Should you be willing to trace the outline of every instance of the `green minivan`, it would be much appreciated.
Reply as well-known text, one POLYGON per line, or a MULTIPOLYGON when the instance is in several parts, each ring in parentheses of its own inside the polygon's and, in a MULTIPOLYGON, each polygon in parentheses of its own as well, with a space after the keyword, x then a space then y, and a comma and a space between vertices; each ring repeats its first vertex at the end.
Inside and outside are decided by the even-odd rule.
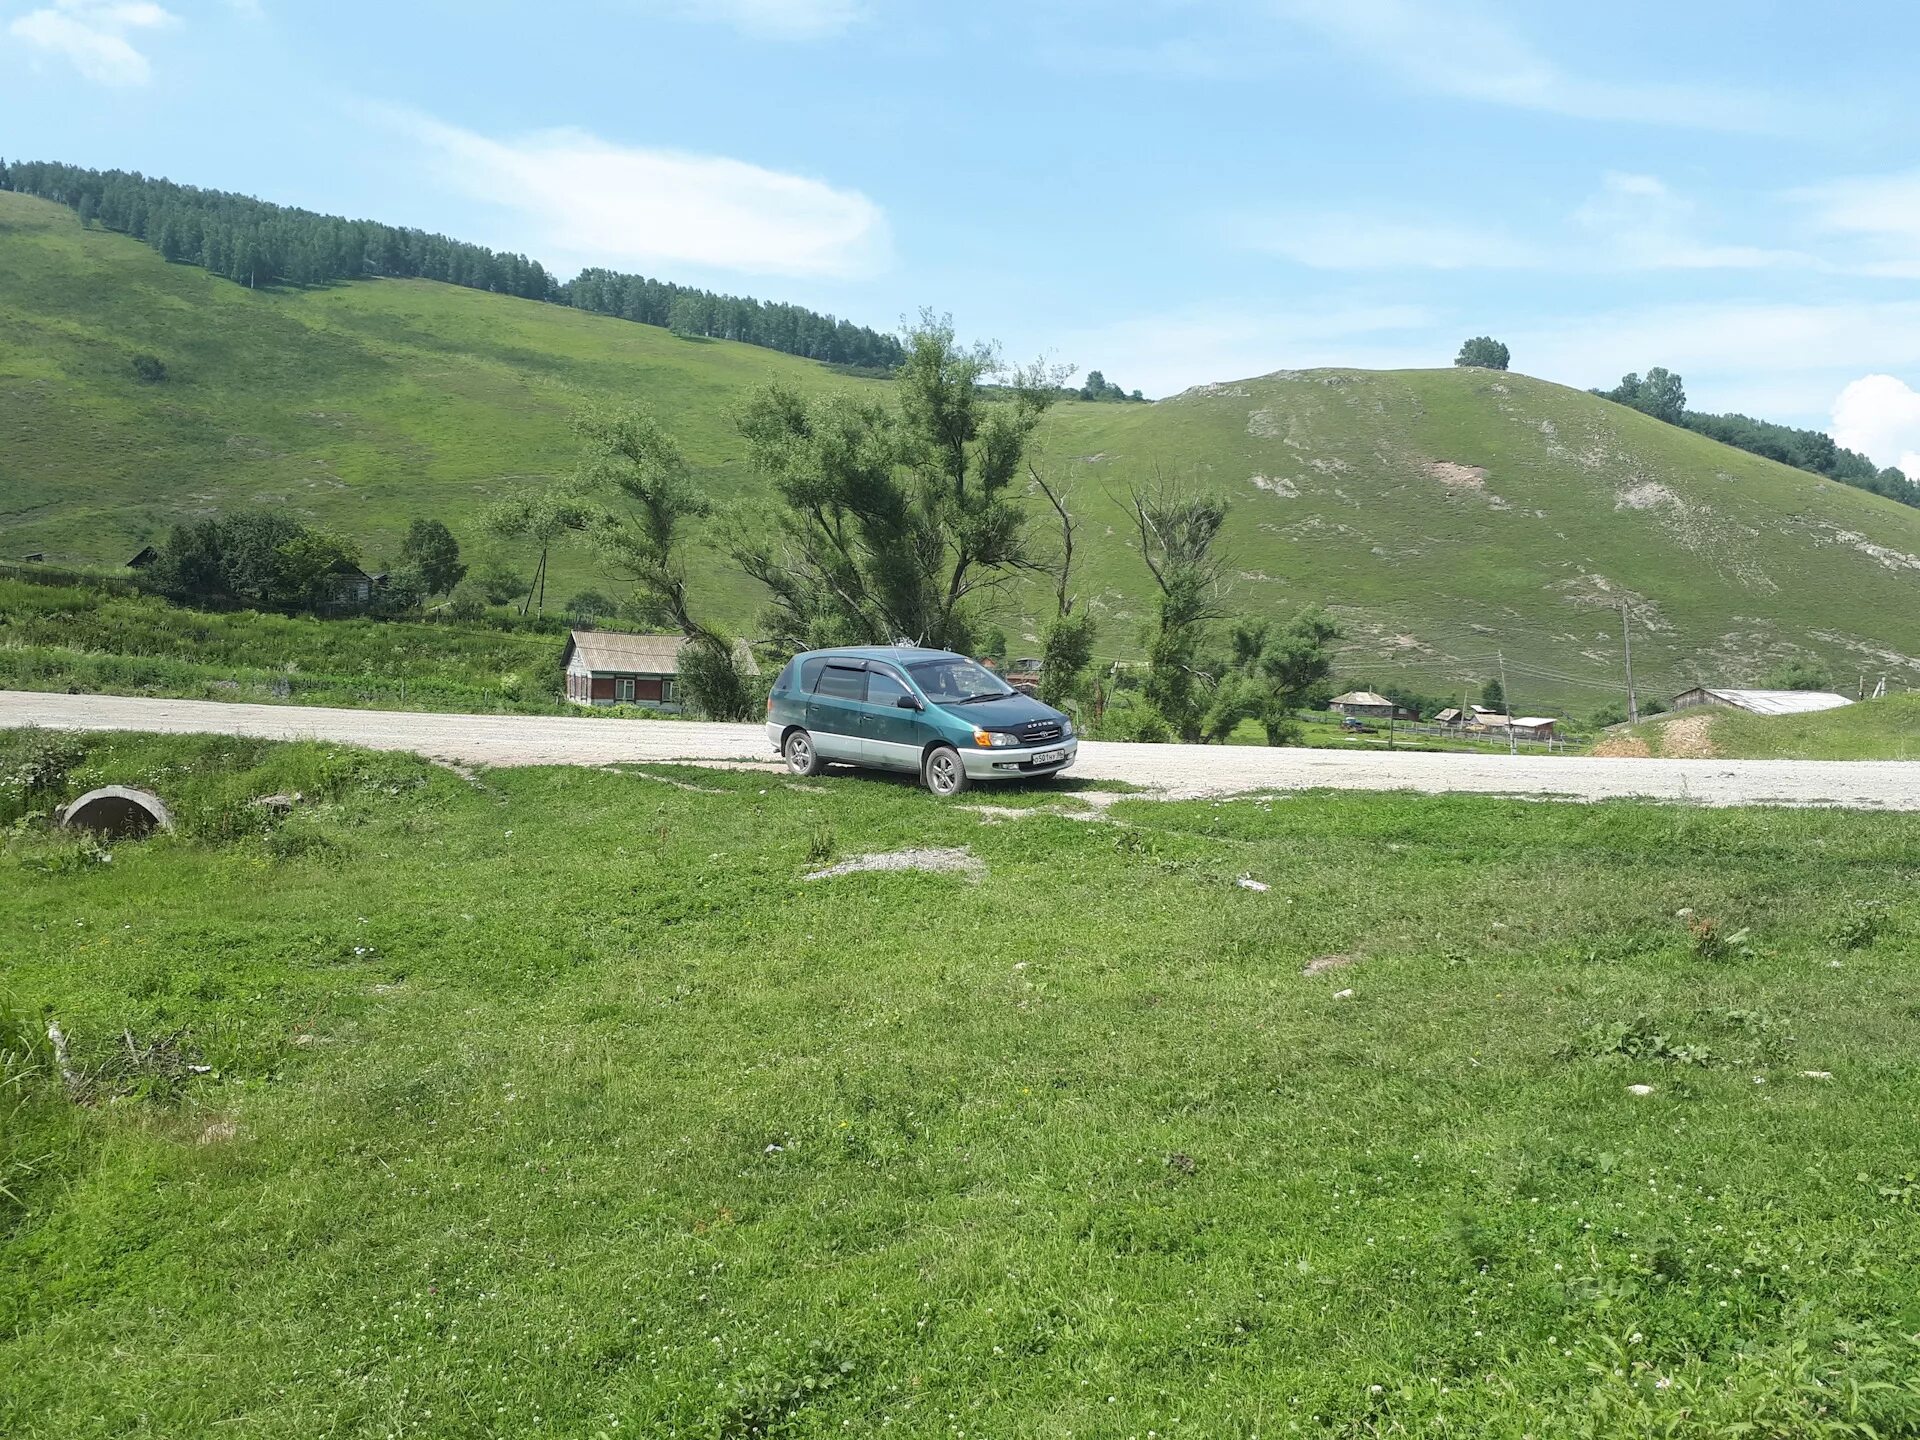
POLYGON ((1069 717, 1016 690, 981 664, 953 652, 897 646, 811 651, 796 655, 780 672, 768 697, 767 735, 795 775, 815 775, 828 762, 912 772, 937 796, 956 795, 974 781, 1042 777, 1057 773, 1074 763, 1078 743, 1069 717))

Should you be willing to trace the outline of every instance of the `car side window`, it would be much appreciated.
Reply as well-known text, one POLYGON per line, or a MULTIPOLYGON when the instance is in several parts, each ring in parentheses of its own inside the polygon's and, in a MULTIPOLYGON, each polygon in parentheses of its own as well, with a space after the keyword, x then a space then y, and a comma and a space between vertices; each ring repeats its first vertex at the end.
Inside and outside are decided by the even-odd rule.
POLYGON ((899 699, 910 693, 900 679, 890 672, 876 668, 869 670, 867 698, 868 703, 881 706, 895 706, 899 699))
POLYGON ((816 686, 815 693, 818 697, 858 701, 863 700, 866 692, 867 672, 863 669, 829 663, 816 686))
POLYGON ((809 694, 817 691, 820 678, 828 662, 826 657, 815 657, 804 662, 801 672, 801 689, 809 694))

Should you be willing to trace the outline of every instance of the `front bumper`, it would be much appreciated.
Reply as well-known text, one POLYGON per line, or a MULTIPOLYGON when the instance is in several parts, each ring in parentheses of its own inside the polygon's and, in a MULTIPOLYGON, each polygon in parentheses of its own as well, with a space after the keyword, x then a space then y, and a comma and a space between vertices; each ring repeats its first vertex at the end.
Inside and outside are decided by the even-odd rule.
POLYGON ((976 780, 1012 779, 1054 774, 1072 766, 1077 755, 1078 739, 1074 738, 1035 746, 988 749, 959 747, 967 777, 976 780), (1034 756, 1063 750, 1064 758, 1057 762, 1044 765, 1034 765, 1034 756))

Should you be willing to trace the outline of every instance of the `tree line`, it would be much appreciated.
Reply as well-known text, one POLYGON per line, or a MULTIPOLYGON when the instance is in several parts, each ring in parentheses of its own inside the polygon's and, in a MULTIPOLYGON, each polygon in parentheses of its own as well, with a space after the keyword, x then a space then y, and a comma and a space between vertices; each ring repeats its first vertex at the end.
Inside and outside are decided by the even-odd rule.
POLYGON ((350 609, 393 615, 415 611, 433 597, 454 591, 468 574, 457 541, 442 521, 414 519, 399 548, 399 561, 362 603, 354 595, 363 574, 359 546, 350 539, 311 526, 281 511, 249 510, 173 525, 144 574, 143 583, 176 603, 208 607, 240 606, 285 612, 350 609))
POLYGON ((1763 421, 1738 413, 1716 414, 1687 409, 1683 377, 1662 367, 1653 367, 1644 377, 1631 372, 1613 389, 1593 393, 1732 446, 1914 507, 1920 507, 1920 485, 1896 467, 1878 467, 1867 455, 1841 446, 1824 432, 1763 421))
POLYGON ((679 334, 729 339, 833 364, 891 372, 905 353, 898 338, 802 307, 731 296, 603 269, 588 269, 564 283, 534 260, 424 231, 328 215, 124 171, 100 171, 51 162, 0 161, 0 186, 67 205, 83 221, 139 238, 169 261, 198 265, 209 273, 252 287, 279 285, 313 286, 374 277, 423 279, 576 308, 674 329, 679 334))

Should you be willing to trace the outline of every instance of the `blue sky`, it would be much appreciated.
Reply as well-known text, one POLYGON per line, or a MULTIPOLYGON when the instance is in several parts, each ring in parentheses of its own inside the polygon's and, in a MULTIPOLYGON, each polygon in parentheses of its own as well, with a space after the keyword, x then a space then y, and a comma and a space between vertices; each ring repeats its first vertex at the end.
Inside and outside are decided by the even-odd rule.
POLYGON ((1638 3, 1572 8, 1422 0, 1039 0, 910 6, 881 0, 560 0, 544 5, 265 0, 0 0, 0 154, 132 168, 326 210, 413 224, 534 255, 566 272, 591 262, 812 305, 885 327, 929 304, 1018 360, 1045 354, 1156 394, 1296 365, 1443 365, 1469 333, 1506 339, 1518 370, 1585 387, 1661 363, 1684 374, 1694 404, 1833 428, 1846 441, 1920 473, 1920 117, 1912 75, 1920 12, 1906 4, 1638 3))

